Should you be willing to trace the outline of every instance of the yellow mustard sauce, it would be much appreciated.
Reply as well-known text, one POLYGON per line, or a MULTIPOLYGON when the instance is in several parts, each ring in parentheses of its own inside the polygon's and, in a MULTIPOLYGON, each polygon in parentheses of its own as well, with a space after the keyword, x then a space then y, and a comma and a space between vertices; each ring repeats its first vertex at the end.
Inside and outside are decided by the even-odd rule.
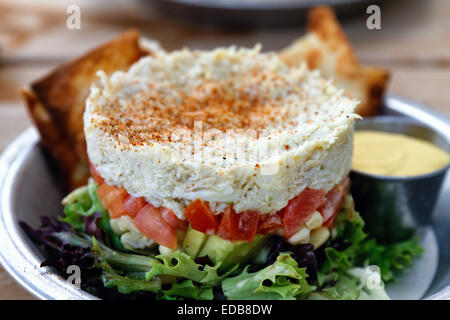
POLYGON ((374 174, 390 176, 409 176, 425 174, 440 169, 449 164, 450 160, 449 154, 431 143, 415 138, 401 134, 397 134, 377 131, 362 131, 355 131, 354 141, 353 168, 359 171, 374 174))

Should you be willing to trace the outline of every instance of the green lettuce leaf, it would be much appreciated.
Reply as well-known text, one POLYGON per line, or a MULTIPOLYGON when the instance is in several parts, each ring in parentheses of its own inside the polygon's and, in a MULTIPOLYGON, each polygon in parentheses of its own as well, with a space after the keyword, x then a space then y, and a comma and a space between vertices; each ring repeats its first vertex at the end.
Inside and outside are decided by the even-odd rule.
POLYGON ((246 300, 278 300, 283 299, 292 300, 303 297, 315 289, 306 282, 307 275, 304 268, 299 268, 297 263, 287 252, 279 255, 277 259, 274 263, 259 271, 252 273, 248 272, 249 265, 244 269, 242 273, 237 276, 225 279, 222 283, 222 288, 225 295, 228 299, 233 300, 239 299, 246 300))
POLYGON ((364 222, 358 213, 349 207, 347 207, 340 212, 336 218, 336 225, 335 229, 336 237, 331 241, 324 245, 325 249, 324 250, 326 258, 319 270, 318 275, 318 283, 320 287, 327 283, 338 281, 341 275, 351 268, 355 267, 360 261, 358 261, 358 252, 362 243, 368 236, 363 230, 364 226, 364 222), (344 250, 336 249, 332 246, 332 242, 346 246, 347 246, 344 250))
POLYGON ((59 219, 68 224, 77 232, 83 232, 85 227, 83 218, 90 216, 97 212, 101 213, 101 217, 97 223, 98 228, 99 228, 105 232, 108 244, 117 249, 122 251, 126 251, 120 240, 120 236, 114 233, 111 227, 109 214, 98 199, 97 192, 98 185, 94 182, 90 182, 90 183, 73 191, 63 199, 63 203, 65 203, 64 210, 65 216, 59 219))
POLYGON ((375 239, 371 238, 364 242, 361 246, 359 250, 360 259, 364 259, 367 265, 377 265, 380 269, 382 278, 384 282, 390 282, 395 280, 396 276, 401 273, 404 269, 412 264, 414 258, 419 256, 423 253, 423 249, 419 244, 417 238, 413 238, 400 242, 387 245, 380 245, 376 243, 375 239))
POLYGON ((151 270, 147 273, 146 278, 150 279, 156 276, 166 275, 192 280, 206 285, 215 286, 219 285, 222 280, 237 269, 237 265, 233 268, 225 273, 226 274, 219 275, 218 270, 220 264, 213 266, 206 265, 204 266, 198 264, 188 255, 177 250, 169 255, 159 255, 152 259, 153 263, 151 270))
POLYGON ((337 282, 334 286, 325 288, 312 292, 308 297, 309 300, 388 300, 389 298, 384 288, 382 281, 378 287, 370 289, 367 285, 368 281, 367 282, 368 276, 367 271, 363 268, 352 268, 345 273, 341 273, 337 282))
POLYGON ((85 186, 79 188, 73 191, 68 195, 67 195, 63 201, 65 204, 64 209, 65 217, 60 219, 72 226, 75 230, 79 231, 83 230, 84 225, 82 217, 85 216, 89 216, 97 212, 101 212, 105 211, 96 194, 97 186, 95 183, 91 182, 85 186))
POLYGON ((199 300, 213 300, 214 296, 212 287, 199 284, 195 284, 192 280, 185 280, 184 282, 178 283, 169 284, 170 289, 162 289, 158 298, 164 300, 176 300, 181 298, 185 298, 199 300))
POLYGON ((149 281, 142 279, 138 279, 130 277, 131 276, 121 275, 106 264, 104 262, 102 266, 103 268, 102 279, 105 287, 110 288, 116 288, 120 293, 125 294, 129 294, 133 292, 143 292, 145 291, 157 293, 161 290, 161 279, 153 279, 149 281))
POLYGON ((116 269, 126 272, 139 272, 144 274, 149 271, 152 267, 153 263, 153 258, 142 255, 133 254, 122 252, 112 249, 101 243, 97 241, 93 237, 92 246, 92 250, 95 255, 105 261, 110 265, 116 269))
MULTIPOLYGON (((116 288, 121 294, 129 294, 133 292, 147 291, 152 292, 159 292, 161 289, 161 280, 156 278, 149 281, 142 277, 144 276, 138 276, 142 273, 134 272, 128 274, 125 272, 120 273, 113 269, 108 262, 110 259, 102 248, 101 249, 99 243, 94 237, 92 240, 92 249, 96 257, 96 264, 103 269, 102 278, 104 286, 108 288, 116 288), (130 277, 131 274, 135 277, 130 277)), ((103 247, 103 249, 109 249, 104 247, 103 247)))
POLYGON ((348 207, 341 211, 337 218, 336 225, 336 237, 328 242, 324 250, 326 258, 319 270, 318 275, 318 282, 320 286, 330 282, 335 282, 342 278, 345 278, 345 274, 351 269, 355 267, 364 267, 370 265, 377 265, 380 269, 381 277, 384 282, 389 282, 395 280, 395 276, 411 264, 413 259, 421 254, 423 250, 418 243, 417 238, 412 238, 405 241, 386 245, 377 243, 375 239, 370 237, 364 230, 364 222, 358 213, 352 208, 348 207), (345 249, 337 249, 332 244, 344 244, 345 249))
MULTIPOLYGON (((146 291, 156 293, 158 299, 171 300, 183 298, 201 300, 212 300, 214 296, 212 287, 201 283, 195 283, 191 280, 186 280, 178 283, 175 278, 160 277, 154 276, 147 278, 147 274, 152 270, 154 270, 153 266, 157 260, 152 258, 115 251, 105 246, 93 238, 92 241, 92 249, 97 259, 97 265, 103 269, 102 278, 105 287, 110 288, 116 288, 121 294, 129 294, 135 292, 142 292, 146 291), (162 278, 167 282, 164 287, 162 278)), ((186 263, 186 260, 179 258, 183 255, 181 254, 174 254, 172 259, 177 259, 181 263, 186 263)), ((192 267, 198 269, 199 265, 192 261, 187 262, 187 268, 192 267)), ((211 273, 204 273, 203 277, 211 278, 211 273)), ((163 275, 175 276, 175 274, 168 272, 163 275)), ((198 275, 195 271, 190 273, 198 275)))

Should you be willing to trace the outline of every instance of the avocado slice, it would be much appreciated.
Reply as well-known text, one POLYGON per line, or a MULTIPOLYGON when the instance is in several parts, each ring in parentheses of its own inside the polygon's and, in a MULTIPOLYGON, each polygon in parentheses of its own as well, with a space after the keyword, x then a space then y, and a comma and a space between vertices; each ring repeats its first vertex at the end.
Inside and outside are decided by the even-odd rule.
POLYGON ((259 252, 267 242, 269 236, 265 235, 256 235, 252 242, 242 241, 234 241, 234 242, 222 239, 214 234, 208 237, 200 252, 196 255, 200 257, 208 255, 212 262, 216 264, 221 261, 219 269, 222 271, 227 270, 237 264, 241 264, 248 262, 258 255, 259 252))
POLYGON ((207 234, 192 229, 190 225, 189 228, 183 240, 182 246, 186 254, 187 254, 193 258, 196 258, 199 252, 202 248, 208 236, 207 234))

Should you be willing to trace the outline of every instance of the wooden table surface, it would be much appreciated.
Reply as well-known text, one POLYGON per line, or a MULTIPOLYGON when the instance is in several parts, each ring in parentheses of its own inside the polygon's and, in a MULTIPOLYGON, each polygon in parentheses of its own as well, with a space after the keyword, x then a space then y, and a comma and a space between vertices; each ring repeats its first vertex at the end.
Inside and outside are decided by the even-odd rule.
MULTIPOLYGON (((203 26, 196 26, 161 16, 136 2, 96 1, 94 5, 87 0, 72 1, 66 0, 57 2, 29 0, 11 1, 0 0, 0 152, 23 130, 31 124, 18 94, 18 88, 46 73, 55 66, 76 56, 88 49, 130 27, 135 26, 147 37, 159 40, 166 49, 174 49, 186 46, 193 48, 212 48, 216 46, 233 44, 251 46, 257 42, 262 43, 265 50, 277 50, 287 45, 305 32, 301 27, 266 29, 227 30, 203 26), (78 4, 81 9, 81 30, 66 30, 66 7, 70 4, 78 4)), ((381 6, 381 30, 367 30, 365 22, 366 16, 364 12, 343 21, 343 25, 361 61, 365 64, 385 67, 391 70, 392 77, 388 91, 421 103, 450 116, 450 0, 396 0, 381 6)), ((0 266, 0 299, 29 299, 33 297, 15 283, 0 266)))

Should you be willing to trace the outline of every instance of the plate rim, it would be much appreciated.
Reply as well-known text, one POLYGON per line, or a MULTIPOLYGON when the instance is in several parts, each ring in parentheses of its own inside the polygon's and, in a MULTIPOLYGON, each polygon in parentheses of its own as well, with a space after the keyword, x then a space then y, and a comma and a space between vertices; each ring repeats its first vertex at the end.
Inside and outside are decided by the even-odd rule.
POLYGON ((11 184, 15 174, 26 157, 39 142, 39 135, 35 127, 29 127, 18 136, 5 150, 0 157, 0 229, 7 232, 0 232, 0 263, 5 271, 17 282, 30 293, 36 297, 43 300, 64 299, 85 300, 98 300, 99 298, 92 295, 65 281, 48 267, 39 268, 41 262, 38 258, 36 252, 27 244, 27 239, 23 239, 19 234, 20 230, 14 225, 13 213, 9 210, 8 201, 4 201, 9 197, 9 192, 5 185, 11 184), (50 285, 50 288, 58 290, 55 294, 39 289, 50 285), (20 271, 17 267, 17 264, 21 267, 20 271), (31 270, 31 274, 25 274, 31 270), (25 247, 28 251, 22 250, 25 247), (14 234, 10 232, 14 230, 14 234))

